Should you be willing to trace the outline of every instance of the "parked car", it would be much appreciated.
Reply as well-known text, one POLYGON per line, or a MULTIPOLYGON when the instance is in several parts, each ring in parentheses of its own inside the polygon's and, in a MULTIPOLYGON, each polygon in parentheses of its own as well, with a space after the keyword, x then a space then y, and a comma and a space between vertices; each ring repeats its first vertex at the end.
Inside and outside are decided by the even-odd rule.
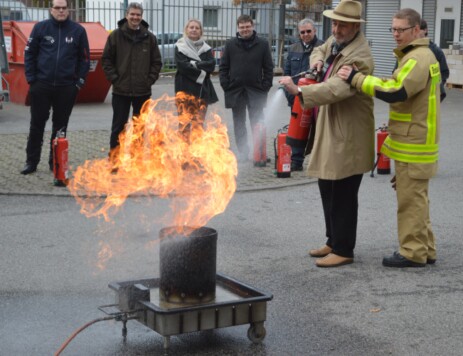
POLYGON ((162 33, 154 33, 157 39, 162 58, 163 66, 167 68, 175 68, 175 44, 179 39, 183 37, 182 33, 175 32, 171 33, 162 33))

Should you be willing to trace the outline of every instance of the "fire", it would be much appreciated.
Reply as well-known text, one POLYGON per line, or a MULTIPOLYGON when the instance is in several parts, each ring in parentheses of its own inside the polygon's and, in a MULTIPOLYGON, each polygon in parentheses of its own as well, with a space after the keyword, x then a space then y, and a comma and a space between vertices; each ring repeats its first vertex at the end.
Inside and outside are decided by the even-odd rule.
POLYGON ((176 99, 165 95, 157 100, 150 100, 145 103, 140 116, 130 119, 120 137, 120 148, 111 153, 111 159, 89 160, 77 168, 69 184, 68 188, 81 206, 81 212, 88 217, 102 216, 106 221, 110 221, 131 194, 157 195, 162 198, 172 198, 171 207, 173 214, 172 224, 176 226, 204 226, 211 218, 225 210, 236 189, 237 163, 235 156, 231 151, 226 127, 218 115, 214 115, 212 120, 207 119, 203 126, 195 124, 191 114, 185 113, 179 117, 176 113, 175 101, 196 105, 193 97, 181 93, 176 99), (191 124, 190 134, 186 135, 178 130, 191 124))

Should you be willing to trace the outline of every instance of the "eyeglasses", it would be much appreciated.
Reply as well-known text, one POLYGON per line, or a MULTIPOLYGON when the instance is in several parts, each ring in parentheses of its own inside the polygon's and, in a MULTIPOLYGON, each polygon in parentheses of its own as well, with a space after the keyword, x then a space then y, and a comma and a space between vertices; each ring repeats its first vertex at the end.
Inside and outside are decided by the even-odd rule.
POLYGON ((55 10, 60 11, 58 10, 63 10, 63 11, 67 10, 67 7, 65 6, 59 7, 61 6, 53 6, 52 8, 55 10))
POLYGON ((398 32, 396 33, 401 34, 405 31, 409 29, 411 29, 415 27, 416 26, 411 26, 407 28, 389 28, 389 31, 392 33, 398 32))
POLYGON ((302 35, 303 35, 307 33, 308 34, 309 34, 313 31, 309 29, 310 30, 306 30, 304 31, 305 30, 298 32, 302 35))

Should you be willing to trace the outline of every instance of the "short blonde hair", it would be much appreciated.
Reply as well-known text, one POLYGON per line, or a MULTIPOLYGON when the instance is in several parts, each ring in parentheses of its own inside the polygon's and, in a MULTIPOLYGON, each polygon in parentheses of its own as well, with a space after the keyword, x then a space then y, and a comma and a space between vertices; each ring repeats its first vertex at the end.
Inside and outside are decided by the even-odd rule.
POLYGON ((188 37, 187 34, 187 29, 190 23, 194 22, 198 24, 200 28, 200 37, 202 37, 203 33, 203 28, 202 24, 200 20, 196 19, 192 18, 194 19, 189 19, 186 24, 184 28, 184 37, 188 37))

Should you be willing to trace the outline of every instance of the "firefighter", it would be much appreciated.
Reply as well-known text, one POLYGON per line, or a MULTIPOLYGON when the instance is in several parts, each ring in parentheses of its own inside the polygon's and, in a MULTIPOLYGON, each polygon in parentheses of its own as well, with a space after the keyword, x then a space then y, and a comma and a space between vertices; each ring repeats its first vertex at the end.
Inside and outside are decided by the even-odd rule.
POLYGON ((440 76, 439 63, 429 47, 429 38, 420 38, 420 15, 413 9, 405 8, 398 11, 393 17, 391 31, 398 48, 393 49, 399 65, 390 79, 382 79, 358 72, 355 66, 343 66, 337 74, 359 91, 390 103, 388 130, 389 134, 380 151, 395 161, 395 175, 392 180, 393 186, 396 190, 398 206, 397 213, 399 250, 382 260, 383 265, 389 267, 423 267, 427 264, 434 264, 436 260, 435 238, 432 229, 429 214, 429 202, 428 195, 429 179, 436 174, 439 142, 440 106, 440 76))

